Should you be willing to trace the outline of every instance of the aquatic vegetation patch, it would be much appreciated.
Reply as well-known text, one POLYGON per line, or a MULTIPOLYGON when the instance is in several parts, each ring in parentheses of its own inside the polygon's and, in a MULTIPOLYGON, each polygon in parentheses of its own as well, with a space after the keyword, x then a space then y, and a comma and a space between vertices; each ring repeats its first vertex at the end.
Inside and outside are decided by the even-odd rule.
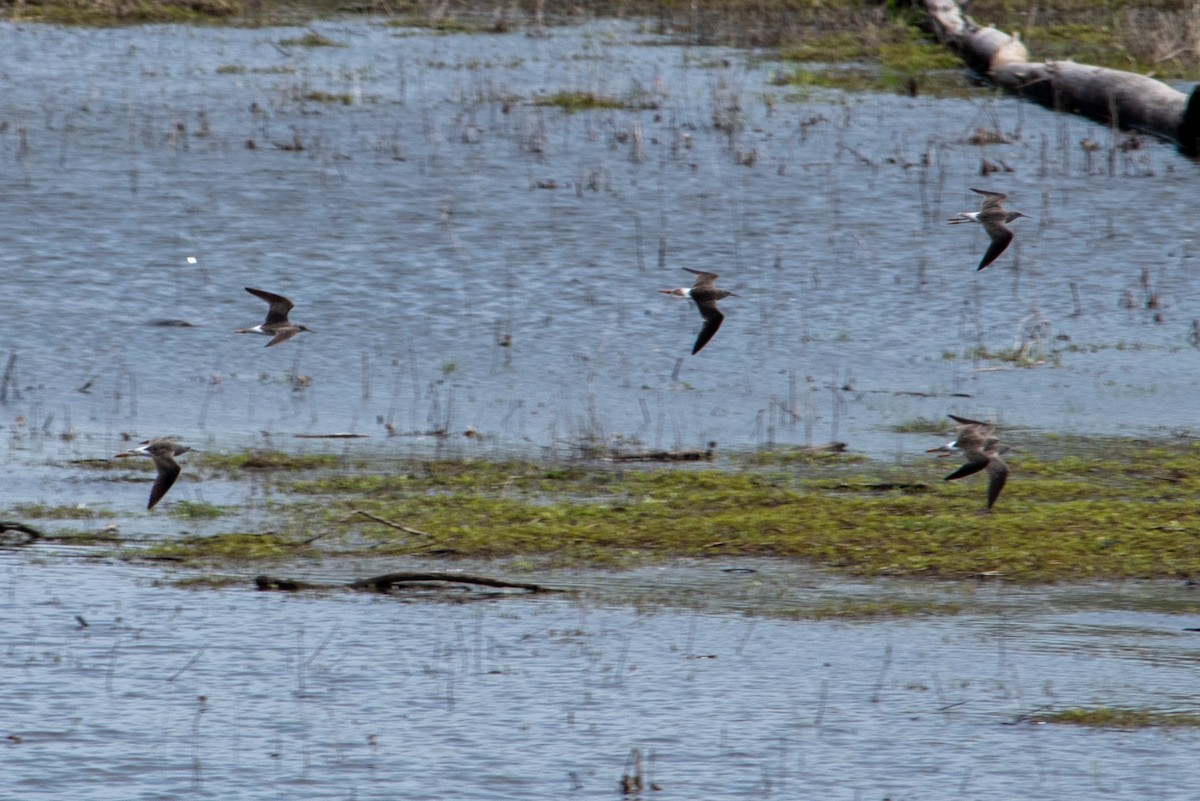
POLYGON ((401 28, 408 28, 445 34, 496 34, 505 33, 510 30, 510 23, 503 17, 482 17, 470 14, 452 15, 448 14, 434 15, 420 7, 421 11, 411 12, 402 12, 391 18, 385 23, 388 27, 401 28))
POLYGON ((242 4, 233 0, 137 0, 115 3, 98 3, 87 0, 43 0, 37 3, 15 3, 7 16, 24 21, 33 21, 64 25, 96 26, 127 25, 146 23, 170 23, 177 24, 198 23, 229 19, 244 12, 242 4))
POLYGON ((562 90, 549 95, 535 97, 532 102, 537 106, 557 107, 571 113, 587 110, 608 109, 643 110, 659 108, 659 102, 650 99, 640 98, 619 98, 588 91, 572 91, 562 90))
MULTIPOLYGON (((1012 437, 1011 478, 993 514, 984 513, 985 480, 943 481, 959 461, 920 456, 904 464, 878 464, 831 455, 793 460, 760 460, 752 453, 727 460, 723 470, 708 464, 633 466, 624 463, 398 459, 372 462, 322 455, 308 474, 294 470, 267 471, 263 490, 287 500, 273 508, 275 533, 194 538, 155 546, 153 553, 175 559, 247 561, 305 554, 501 558, 541 565, 626 567, 679 557, 773 556, 858 575, 1037 582, 1131 578, 1191 578, 1200 575, 1200 517, 1194 507, 1200 492, 1200 443, 1189 439, 1150 442, 1127 438, 1064 438, 1026 433, 1012 437)), ((874 611, 864 606, 853 614, 887 614, 888 603, 874 611)))
POLYGON ((977 94, 978 90, 965 83, 958 71, 946 70, 913 72, 896 70, 888 67, 831 65, 819 67, 798 66, 791 71, 777 74, 773 80, 774 85, 789 87, 799 90, 798 97, 788 97, 789 100, 807 100, 806 90, 828 89, 849 92, 890 92, 908 95, 928 94, 943 97, 956 97, 977 94))
POLYGON ((735 455, 733 458, 740 463, 753 466, 780 465, 815 465, 819 464, 844 465, 867 462, 868 458, 862 454, 852 453, 834 448, 810 448, 804 447, 782 448, 777 447, 760 449, 745 455, 735 455))
POLYGON ((921 601, 906 599, 887 598, 876 600, 846 600, 784 610, 771 610, 768 616, 805 620, 831 620, 866 621, 924 616, 950 616, 960 614, 965 608, 959 603, 936 601, 921 601))
POLYGON ((314 30, 310 30, 305 32, 302 36, 287 38, 280 40, 278 44, 284 47, 291 46, 310 47, 345 47, 345 44, 329 38, 314 30))
POLYGON ((197 501, 183 500, 172 503, 168 507, 169 512, 172 516, 195 520, 219 518, 229 513, 229 511, 213 504, 197 501))
POLYGON ((27 519, 52 520, 81 520, 116 517, 115 513, 110 510, 93 508, 80 505, 73 506, 65 505, 50 506, 42 504, 34 503, 32 504, 21 504, 14 507, 10 516, 14 516, 27 519))
POLYGON ((1083 707, 1065 709, 1058 711, 1028 715, 1021 718, 1024 722, 1047 724, 1062 724, 1098 728, 1121 729, 1162 728, 1200 728, 1200 713, 1159 711, 1150 709, 1142 709, 1100 706, 1087 708, 1083 707))
POLYGON ((245 577, 205 573, 197 575, 186 576, 170 581, 160 583, 184 589, 221 589, 229 587, 242 586, 246 585, 245 577))
POLYGON ((296 454, 273 450, 247 450, 228 453, 196 453, 188 456, 194 465, 224 472, 235 472, 243 470, 281 471, 298 471, 328 469, 345 465, 345 460, 333 454, 296 454))
POLYGON ((277 75, 281 74, 288 75, 295 74, 297 69, 293 66, 285 65, 276 65, 256 67, 248 67, 238 64, 225 64, 219 66, 215 69, 215 73, 221 75, 234 75, 255 74, 277 75))
POLYGON ((349 93, 331 93, 318 90, 308 90, 310 91, 298 93, 298 99, 330 105, 340 105, 349 106, 353 104, 353 96, 349 93))
POLYGON ((141 558, 187 562, 199 561, 223 564, 267 561, 317 555, 311 544, 300 539, 292 540, 274 533, 257 534, 253 533, 225 533, 206 537, 193 537, 182 540, 161 542, 139 552, 141 558))
POLYGON ((288 496, 297 499, 297 513, 315 527, 351 527, 372 552, 437 554, 482 557, 549 557, 561 563, 634 563, 677 556, 746 555, 788 557, 857 574, 1045 581, 1135 577, 1188 577, 1200 574, 1200 523, 1192 503, 1200 483, 1200 448, 1154 449, 1117 441, 1108 443, 1109 458, 1011 456, 1013 477, 994 514, 983 514, 983 483, 969 480, 952 485, 942 480, 958 462, 932 459, 870 472, 861 465, 828 463, 718 469, 637 469, 577 464, 562 467, 486 461, 417 463, 375 475, 332 475, 287 482, 288 496))
POLYGON ((888 430, 897 433, 906 433, 940 435, 946 432, 948 427, 945 420, 936 419, 932 420, 922 417, 918 417, 913 419, 899 422, 888 426, 888 430))

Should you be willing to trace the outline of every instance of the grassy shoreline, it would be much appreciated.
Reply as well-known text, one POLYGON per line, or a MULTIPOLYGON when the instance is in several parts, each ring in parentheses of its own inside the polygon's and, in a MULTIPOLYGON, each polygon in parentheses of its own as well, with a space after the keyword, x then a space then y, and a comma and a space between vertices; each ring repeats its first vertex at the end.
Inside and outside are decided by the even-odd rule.
MULTIPOLYGON (((559 463, 522 461, 350 458, 258 452, 197 454, 189 463, 189 480, 255 480, 267 501, 255 514, 270 521, 270 535, 251 529, 242 510, 169 499, 164 510, 182 525, 204 525, 218 534, 157 538, 136 553, 195 566, 240 566, 300 559, 363 557, 499 560, 529 570, 557 567, 627 568, 687 557, 775 557, 852 576, 1037 583, 1124 579, 1191 579, 1200 575, 1200 442, 1087 439, 1025 436, 1010 456, 1011 478, 993 514, 984 513, 984 478, 944 481, 957 462, 929 457, 895 465, 852 456, 784 450, 726 456, 720 469, 709 464, 645 466, 587 460, 559 463)), ((28 507, 3 512, 28 523, 73 517, 53 508, 28 507)), ((107 522, 110 513, 96 509, 86 518, 107 522)))
MULTIPOLYGON (((817 3, 810 0, 662 0, 638 3, 610 0, 585 7, 555 0, 522 0, 517 3, 388 1, 356 2, 268 0, 8 0, 0 3, 0 17, 17 21, 92 26, 175 23, 253 26, 308 23, 314 20, 354 16, 389 19, 389 23, 449 32, 486 33, 581 22, 593 18, 632 18, 645 20, 650 31, 667 34, 689 44, 771 48, 796 63, 862 63, 884 68, 893 83, 902 84, 905 78, 958 67, 957 62, 921 30, 924 13, 905 3, 876 4, 850 0, 817 3)), ((1001 0, 976 0, 969 9, 974 20, 1022 35, 1034 59, 1067 59, 1170 78, 1200 76, 1200 8, 1177 0, 1152 0, 1148 3, 1067 1, 1050 8, 1001 0)), ((801 70, 797 82, 811 81, 807 70, 801 70)), ((878 86, 877 80, 860 88, 878 86)))

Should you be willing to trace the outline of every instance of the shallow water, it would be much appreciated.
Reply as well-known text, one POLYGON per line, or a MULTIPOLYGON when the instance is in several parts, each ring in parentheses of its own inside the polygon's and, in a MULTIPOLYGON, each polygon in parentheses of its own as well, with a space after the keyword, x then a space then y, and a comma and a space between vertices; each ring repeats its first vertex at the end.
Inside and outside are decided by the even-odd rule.
MULTIPOLYGON (((462 450, 548 453, 589 441, 635 441, 649 447, 746 446, 842 440, 874 456, 919 452, 929 438, 888 433, 889 425, 956 412, 1022 426, 1081 432, 1157 432, 1192 426, 1194 389, 1192 319, 1199 316, 1194 165, 1157 142, 1087 166, 1080 140, 1113 141, 1104 127, 983 92, 973 100, 786 89, 770 82, 784 67, 751 52, 667 45, 626 22, 550 31, 550 35, 435 35, 363 21, 314 25, 340 47, 287 45, 303 30, 156 27, 90 30, 0 25, 0 68, 7 85, 0 132, 0 264, 6 276, 0 358, 17 357, 0 416, 20 461, 33 433, 75 434, 74 457, 108 456, 119 432, 174 434, 219 447, 248 446, 260 433, 356 431, 382 438, 390 421, 400 433, 478 430, 483 441, 451 443, 462 450), (1012 206, 1028 212, 1012 250, 982 274, 973 270, 986 244, 982 230, 944 225, 949 214, 978 205, 968 186, 1009 190, 1012 206), (692 305, 655 291, 688 283, 682 265, 716 271, 740 297, 725 300, 726 324, 704 352, 688 355, 701 321, 692 305), (293 318, 317 331, 266 351, 264 338, 231 334, 262 319, 265 307, 241 287, 265 287, 295 300, 293 318), (649 110, 564 111, 531 103, 537 97, 578 89, 659 106, 649 110), (1034 370, 961 357, 979 346, 998 352, 1022 342, 1049 361, 1034 370), (1013 132, 1014 144, 980 147, 964 143, 976 126, 1013 132), (1015 171, 982 178, 980 157, 1002 161, 1015 171), (1142 268, 1161 308, 1146 310, 1142 268), (191 328, 151 327, 154 319, 186 319, 191 328)), ((432 438, 400 437, 391 448, 434 447, 432 438)))
MULTIPOLYGON (((106 508, 128 541, 225 526, 142 514, 150 475, 70 467, 71 459, 107 458, 136 438, 172 433, 205 450, 270 445, 330 451, 572 454, 581 441, 636 442, 656 448, 843 441, 875 457, 918 453, 937 440, 888 432, 888 425, 955 412, 1025 427, 1082 432, 1154 432, 1191 426, 1196 305, 1194 165, 1155 142, 1087 167, 1078 140, 1111 141, 1106 129, 1004 98, 948 99, 789 91, 769 83, 779 66, 752 52, 670 46, 625 22, 551 31, 549 37, 433 35, 356 21, 314 26, 343 47, 308 48, 282 43, 304 31, 159 27, 85 31, 1 25, 0 264, 0 371, 16 356, 1 402, 0 510, 22 503, 106 508), (950 213, 976 207, 970 185, 1006 189, 1027 214, 1012 253, 976 274, 984 234, 943 225, 950 213), (726 325, 699 356, 687 354, 700 324, 694 307, 656 292, 688 281, 681 265, 713 270, 741 297, 725 300, 726 325), (282 292, 298 304, 292 318, 317 330, 275 348, 232 331, 261 321, 264 308, 243 286, 282 292), (657 110, 566 113, 529 102, 564 89, 655 101, 657 110), (1031 370, 960 357, 977 346, 1000 350, 1028 341, 1049 363, 1031 370), (965 145, 976 126, 1016 132, 1013 145, 965 145), (294 433, 368 432, 369 441, 294 441, 294 433), (980 178, 980 157, 1007 162, 1015 172, 980 178), (1144 309, 1143 267, 1161 308, 1144 309), (149 326, 173 317, 194 327, 149 326)), ((0 676, 5 692, 3 790, 15 797, 163 797, 430 798, 612 797, 634 746, 665 797, 876 797, 1191 798, 1194 732, 1105 732, 1015 723, 1021 714, 1078 705, 1193 707, 1197 608, 1186 588, 1141 584, 1052 591, 979 590, 970 616, 854 624, 746 618, 746 608, 967 590, 849 583, 791 569, 714 575, 710 567, 559 577, 585 595, 466 603, 162 587, 160 571, 27 549, 0 553, 0 676)), ((270 512, 258 480, 199 477, 186 470, 170 497, 235 505, 248 531, 270 512)))
MULTIPOLYGON (((1191 709, 1200 635, 1183 631, 1198 615, 1113 610, 1111 604, 1160 606, 1191 591, 1154 585, 1106 591, 1110 607, 1081 591, 977 590, 989 612, 958 617, 864 623, 780 621, 720 610, 737 585, 797 577, 761 562, 757 573, 728 575, 704 564, 620 575, 621 591, 670 583, 711 591, 714 601, 706 611, 633 610, 588 596, 519 597, 455 604, 344 595, 289 595, 240 589, 190 591, 155 584, 144 568, 58 558, 46 562, 0 553, 5 589, 0 600, 0 679, 6 688, 4 731, 4 788, 15 797, 130 798, 134 797, 293 798, 613 798, 631 748, 641 749, 644 772, 666 798, 824 797, 829 798, 1191 798, 1197 733, 1190 731, 1105 731, 1020 723, 1020 716, 1046 709, 1098 705, 1191 709)), ((548 583, 603 585, 606 577, 561 575, 548 583)), ((834 592, 827 578, 809 573, 803 580, 820 592, 834 592)))

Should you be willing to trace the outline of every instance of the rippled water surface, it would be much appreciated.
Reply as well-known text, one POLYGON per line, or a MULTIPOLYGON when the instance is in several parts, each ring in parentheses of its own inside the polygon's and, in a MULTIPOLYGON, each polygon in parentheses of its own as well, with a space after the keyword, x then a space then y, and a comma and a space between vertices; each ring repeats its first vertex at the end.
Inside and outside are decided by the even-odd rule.
MULTIPOLYGON (((353 452, 570 453, 582 442, 733 448, 840 440, 875 457, 918 452, 935 443, 888 427, 949 412, 994 418, 1010 429, 1148 433, 1193 426, 1197 375, 1192 320, 1200 316, 1195 165, 1154 141, 1123 151, 1105 128, 982 92, 960 99, 786 89, 771 82, 785 67, 759 53, 673 45, 626 23, 489 36, 432 35, 373 22, 315 25, 336 47, 302 47, 303 29, 128 28, 103 31, 0 25, 0 371, 0 511, 28 503, 114 509, 128 541, 179 533, 180 521, 141 513, 145 490, 66 463, 110 456, 131 437, 174 434, 205 450, 272 444, 353 452), (971 185, 1005 190, 1025 213, 1013 249, 982 274, 983 231, 943 224, 952 213, 977 207, 971 185), (683 266, 715 271, 730 290, 723 329, 699 356, 688 354, 701 322, 693 305, 656 292, 689 282, 683 266), (243 286, 279 292, 296 301, 293 318, 315 330, 275 348, 233 330, 261 322, 264 308, 243 286), (562 91, 591 92, 632 107, 572 112, 534 102, 562 91), (966 142, 977 127, 1005 131, 1012 142, 981 147, 966 142), (371 440, 312 444, 293 434, 367 433, 371 440), (981 356, 1019 350, 1034 367, 981 356), (1013 171, 980 177, 984 157, 1013 171)), ((613 798, 633 747, 662 798, 1193 798, 1194 732, 1081 730, 1017 722, 1038 709, 1107 705, 1189 710, 1195 699, 1196 607, 1184 587, 980 591, 980 609, 961 617, 850 624, 744 617, 773 593, 793 605, 882 590, 819 578, 701 567, 557 578, 585 594, 466 602, 178 589, 162 571, 27 549, 0 553, 0 677, 4 688, 0 796, 93 798, 613 798)), ((238 505, 249 531, 263 510, 257 479, 185 478, 170 496, 238 505)))
MULTIPOLYGON (((1021 716, 1044 709, 1110 704, 1180 710, 1193 703, 1200 635, 1184 631, 1197 615, 1108 610, 1070 592, 980 591, 1007 611, 975 616, 856 624, 759 619, 721 611, 645 611, 567 596, 524 597, 469 603, 410 602, 353 595, 287 595, 242 589, 190 591, 154 585, 144 570, 106 564, 43 563, 0 555, 5 590, 0 598, 0 678, 5 688, 3 787, 8 797, 137 798, 615 798, 632 749, 641 750, 643 776, 667 798, 878 798, 1181 799, 1193 797, 1197 734, 1189 730, 1102 731, 1020 722, 1021 716)), ((797 580, 771 571, 727 574, 710 565, 616 577, 621 590, 701 586, 718 607, 752 583, 797 580)), ((1128 589, 1106 595, 1107 603, 1163 609, 1181 589, 1128 589)), ((550 584, 579 585, 576 577, 560 576, 550 584)), ((594 575, 583 586, 608 583, 594 575)))
POLYGON ((317 25, 335 47, 301 47, 302 29, 0 27, 0 164, 2 359, 15 356, 0 423, 13 432, 78 433, 77 455, 105 453, 119 430, 247 444, 259 431, 401 433, 478 430, 487 448, 530 451, 621 438, 657 448, 844 441, 875 456, 929 447, 888 432, 892 424, 956 412, 1052 430, 1118 432, 1189 427, 1194 417, 1192 319, 1200 317, 1195 166, 1159 142, 1107 156, 1114 139, 1104 127, 982 92, 971 100, 789 89, 771 83, 786 67, 750 52, 670 45, 626 23, 554 30, 547 35, 431 35, 375 23, 317 25), (943 224, 953 212, 978 207, 970 185, 1010 191, 1010 205, 1028 213, 1012 251, 983 273, 974 271, 986 242, 981 229, 943 224), (723 301, 727 322, 704 352, 688 354, 701 322, 692 304, 656 292, 690 282, 682 265, 714 271, 740 296, 723 301), (267 351, 264 338, 231 333, 261 321, 266 306, 242 287, 263 287, 294 299, 293 318, 317 331, 267 351), (589 92, 639 107, 570 113, 534 102, 563 91, 589 92), (1023 347, 1043 365, 1031 369, 974 357, 1023 347), (977 127, 1006 131, 1013 143, 980 147, 966 141, 977 127), (1013 170, 980 177, 983 157, 1013 170), (1102 145, 1089 162, 1080 142, 1087 137, 1102 145), (194 327, 152 327, 158 319, 184 319, 194 327))

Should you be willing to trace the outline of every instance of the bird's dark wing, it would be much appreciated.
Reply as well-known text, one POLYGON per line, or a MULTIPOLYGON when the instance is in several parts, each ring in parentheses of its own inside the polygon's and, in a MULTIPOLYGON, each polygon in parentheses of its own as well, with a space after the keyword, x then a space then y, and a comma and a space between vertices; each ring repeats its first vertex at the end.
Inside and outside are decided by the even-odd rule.
POLYGON ((1005 486, 1008 474, 1008 467, 998 456, 992 456, 987 465, 987 470, 989 478, 987 501, 987 508, 990 510, 1005 486))
POLYGON ((963 425, 972 425, 987 426, 988 424, 981 421, 975 420, 954 415, 955 414, 950 414, 947 416, 956 422, 963 425))
POLYGON ((980 471, 989 465, 989 460, 987 456, 980 452, 970 452, 966 455, 968 460, 960 468, 944 478, 945 481, 950 481, 971 475, 980 471))
POLYGON ((275 330, 273 338, 269 341, 265 347, 269 347, 290 339, 298 333, 300 329, 289 325, 285 325, 275 330))
POLYGON ((983 202, 985 208, 991 205, 1000 205, 1003 200, 1007 199, 1007 194, 974 188, 970 190, 985 197, 983 202))
POLYGON ((293 303, 285 297, 245 286, 246 291, 267 302, 269 307, 266 319, 264 324, 269 324, 288 321, 288 314, 293 307, 293 303))
POLYGON ((710 272, 702 271, 684 267, 683 269, 697 276, 696 280, 694 284, 694 288, 710 286, 719 278, 719 275, 710 272))
POLYGON ((157 470, 157 477, 151 491, 147 508, 149 510, 153 508, 167 493, 181 472, 181 468, 173 459, 166 455, 155 454, 154 459, 157 470))
POLYGON ((717 307, 715 301, 704 303, 697 301, 697 305, 705 322, 695 342, 692 353, 694 355, 700 351, 715 335, 723 322, 724 315, 717 307))
POLYGON ((1013 238, 1013 233, 1002 225, 994 227, 985 223, 985 227, 991 238, 991 242, 976 271, 981 271, 992 263, 1006 250, 1013 238))

